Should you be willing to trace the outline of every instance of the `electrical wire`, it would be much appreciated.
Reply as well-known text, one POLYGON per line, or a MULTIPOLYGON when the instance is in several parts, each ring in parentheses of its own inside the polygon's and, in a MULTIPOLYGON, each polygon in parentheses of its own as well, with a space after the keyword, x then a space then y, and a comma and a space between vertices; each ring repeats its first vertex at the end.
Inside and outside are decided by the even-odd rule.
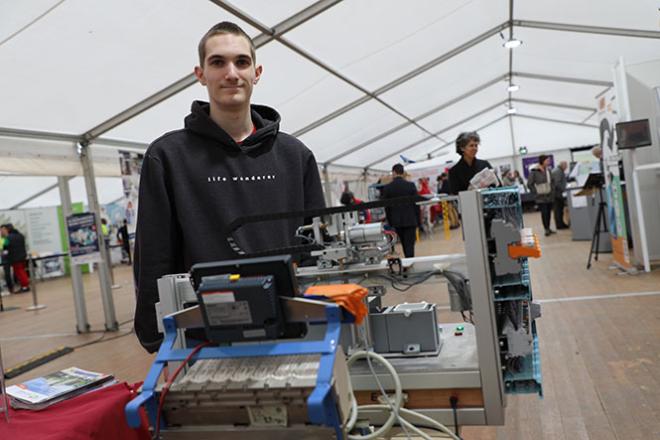
MULTIPOLYGON (((371 373, 374 377, 387 404, 358 406, 355 397, 352 395, 351 412, 345 430, 349 432, 354 428, 360 410, 374 410, 389 411, 390 414, 386 421, 380 428, 369 434, 365 435, 348 434, 348 440, 370 440, 386 434, 397 420, 409 439, 410 437, 409 430, 425 439, 432 440, 432 438, 401 416, 401 414, 416 417, 427 423, 435 429, 440 430, 450 438, 456 440, 463 440, 454 434, 444 425, 424 415, 402 407, 403 394, 400 379, 396 371, 390 362, 382 356, 370 350, 361 350, 350 356, 347 362, 349 368, 357 359, 366 358, 368 363, 371 358, 381 364, 391 376, 394 383, 394 398, 390 399, 379 380, 372 366, 370 366, 371 373)), ((366 345, 366 336, 362 329, 362 336, 366 345)))
POLYGON ((212 342, 206 341, 195 346, 182 363, 178 367, 170 378, 166 382, 161 390, 160 395, 157 413, 156 422, 153 439, 158 440, 160 432, 160 425, 162 410, 164 406, 165 399, 170 387, 180 372, 188 363, 192 358, 196 354, 204 347, 209 345, 212 342))
POLYGON ((89 341, 72 347, 74 350, 77 349, 93 345, 104 342, 107 342, 124 337, 134 332, 133 327, 132 329, 121 334, 116 335, 110 338, 105 338, 109 332, 105 331, 102 336, 92 341, 89 341))

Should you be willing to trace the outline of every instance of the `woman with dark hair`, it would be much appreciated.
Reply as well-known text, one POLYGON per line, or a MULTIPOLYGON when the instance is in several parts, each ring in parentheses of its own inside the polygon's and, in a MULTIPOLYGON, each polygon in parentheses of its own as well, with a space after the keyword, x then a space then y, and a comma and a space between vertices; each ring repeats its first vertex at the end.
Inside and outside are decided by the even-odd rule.
MULTIPOLYGON (((358 199, 354 196, 353 192, 349 191, 344 191, 340 198, 340 203, 345 206, 350 206, 362 204, 363 202, 362 200, 358 199)), ((370 210, 367 209, 359 211, 360 223, 371 223, 371 215, 370 210)))
POLYGON ((449 186, 450 194, 457 194, 468 189, 471 179, 478 173, 486 168, 492 168, 491 164, 487 161, 476 158, 480 142, 480 138, 477 132, 464 132, 459 134, 456 140, 456 153, 461 155, 461 159, 449 170, 449 186))
POLYGON ((548 236, 556 232, 550 229, 550 221, 554 198, 552 184, 550 169, 550 157, 543 154, 539 156, 538 166, 530 170, 528 182, 529 189, 535 196, 535 201, 540 210, 543 226, 545 230, 545 236, 548 236))

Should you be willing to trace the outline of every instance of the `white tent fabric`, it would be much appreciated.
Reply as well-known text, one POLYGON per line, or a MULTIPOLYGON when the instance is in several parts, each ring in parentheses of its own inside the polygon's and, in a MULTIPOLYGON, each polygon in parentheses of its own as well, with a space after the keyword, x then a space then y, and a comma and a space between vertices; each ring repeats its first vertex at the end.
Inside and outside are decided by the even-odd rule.
POLYGON ((252 100, 275 107, 282 115, 282 129, 297 135, 313 150, 320 164, 388 171, 401 154, 416 160, 439 156, 455 161, 453 141, 460 131, 479 130, 482 138, 481 157, 488 159, 516 156, 519 146, 526 146, 530 153, 559 149, 599 142, 594 120, 595 97, 611 86, 613 65, 621 58, 630 65, 660 58, 660 33, 657 22, 657 2, 649 0, 622 3, 616 0, 545 0, 532 2, 497 0, 415 0, 403 3, 396 0, 285 0, 274 2, 259 0, 194 0, 183 2, 176 0, 32 0, 23 2, 0 0, 0 103, 0 171, 33 175, 44 174, 56 175, 80 174, 73 148, 76 138, 91 140, 98 174, 111 177, 117 150, 131 146, 143 150, 155 137, 181 126, 193 99, 206 99, 206 90, 191 79, 192 67, 197 63, 196 44, 205 30, 223 19, 237 22, 258 41, 257 62, 264 65, 264 73, 252 100), (513 51, 502 47, 511 34, 524 43, 513 51), (509 81, 521 86, 519 92, 507 93, 509 81), (506 114, 510 105, 518 110, 514 115, 506 114), (100 144, 115 148, 101 152, 100 144))

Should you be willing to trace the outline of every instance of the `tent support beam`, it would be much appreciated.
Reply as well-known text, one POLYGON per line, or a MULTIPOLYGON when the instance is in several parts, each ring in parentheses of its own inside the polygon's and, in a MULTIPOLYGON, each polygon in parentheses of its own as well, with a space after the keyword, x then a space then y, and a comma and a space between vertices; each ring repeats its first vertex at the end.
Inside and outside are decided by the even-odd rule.
MULTIPOLYGON (((515 160, 516 152, 516 146, 514 130, 513 123, 513 119, 510 114, 506 116, 508 116, 508 123, 510 132, 512 151, 512 155, 515 160)), ((516 171, 518 169, 517 164, 517 163, 514 159, 513 163, 514 162, 513 166, 516 171)))
POLYGON ((462 53, 493 36, 498 34, 509 26, 509 22, 506 21, 470 40, 430 61, 408 73, 386 84, 373 92, 366 92, 364 96, 350 103, 345 106, 330 113, 319 120, 312 123, 294 132, 293 135, 297 137, 302 135, 334 119, 352 109, 368 101, 373 97, 377 97, 386 92, 412 79, 446 61, 462 53))
MULTIPOLYGON (((119 113, 86 132, 81 136, 83 141, 90 142, 110 130, 147 110, 171 97, 183 90, 195 84, 197 80, 194 74, 190 73, 177 81, 119 113)), ((338 0, 321 0, 303 10, 279 24, 273 29, 267 27, 267 32, 254 38, 256 48, 260 47, 275 38, 282 33, 287 32, 317 15, 338 2, 338 0)))
MULTIPOLYGON (((73 291, 73 296, 76 318, 76 329, 78 333, 87 333, 90 331, 85 300, 81 269, 79 265, 70 264, 70 268, 73 291)), ((70 177, 58 176, 58 183, 62 208, 62 213, 65 220, 68 216, 72 214, 72 207, 69 184, 70 177)))
MULTIPOLYGON (((473 89, 438 106, 415 117, 414 120, 419 121, 429 116, 479 92, 505 79, 508 75, 502 74, 473 89)), ((408 126, 411 124, 406 122, 369 139, 327 160, 325 163, 331 163, 343 157, 353 153, 408 126)))
POLYGON ((590 124, 579 122, 563 120, 536 116, 519 114, 512 115, 521 118, 531 119, 536 120, 564 124, 573 125, 585 127, 598 128, 598 126, 594 124, 590 124))
MULTIPOLYGON (((0 137, 8 137, 34 139, 53 141, 67 142, 75 144, 81 141, 81 136, 79 135, 52 132, 31 130, 17 129, 12 128, 0 127, 0 137)), ((97 145, 100 144, 115 147, 137 149, 141 148, 146 149, 149 144, 108 138, 99 138, 94 141, 97 145)))
POLYGON ((592 117, 597 113, 597 111, 595 108, 586 118, 579 122, 584 123, 592 117))
MULTIPOLYGON (((490 111, 507 103, 507 99, 501 101, 463 119, 439 130, 435 133, 442 133, 452 129, 472 119, 490 111)), ((378 159, 364 166, 368 168, 388 158, 396 155, 422 143, 432 138, 430 137, 426 137, 410 144, 398 150, 389 153, 385 156, 382 156, 378 159)), ((453 144, 453 141, 443 144, 446 145, 453 144)), ((432 152, 438 151, 441 147, 432 152)))
MULTIPOLYGON (((475 129, 474 131, 479 131, 489 127, 506 118, 510 116, 511 115, 503 115, 486 124, 475 129)), ((453 142, 449 142, 434 150, 432 151, 438 151, 448 147, 455 144, 454 140, 453 142)), ((428 158, 432 158, 433 157, 431 152, 427 154, 428 158)))
POLYGON ((100 254, 100 260, 97 265, 98 269, 98 274, 105 320, 105 329, 108 331, 117 331, 119 327, 116 319, 114 303, 112 296, 108 256, 105 241, 102 233, 100 205, 98 201, 91 150, 88 144, 81 143, 77 146, 79 155, 83 170, 88 202, 89 211, 95 214, 95 219, 98 243, 100 254))
MULTIPOLYGON (((365 88, 333 68, 316 57, 280 35, 274 35, 273 38, 292 51, 306 59, 332 75, 358 90, 370 99, 374 99, 380 104, 417 127, 429 135, 435 137, 444 142, 444 141, 396 108, 365 88)), ((227 1, 223 0, 210 0, 215 4, 241 19, 264 33, 269 33, 268 27, 241 10, 227 1)), ((297 131, 294 136, 300 135, 297 131)))
POLYGON ((541 74, 530 73, 524 72, 512 72, 512 76, 515 76, 523 78, 552 81, 563 82, 586 85, 608 87, 614 86, 611 81, 604 81, 570 77, 565 77, 541 74))
POLYGON ((583 33, 628 37, 643 38, 660 39, 660 31, 643 30, 635 29, 629 29, 606 27, 582 25, 525 20, 513 20, 513 26, 556 31, 561 31, 583 33))
POLYGON ((541 106, 545 106, 561 108, 591 112, 596 110, 594 107, 582 106, 560 103, 545 101, 532 100, 524 99, 517 99, 515 98, 511 100, 514 102, 541 106))
MULTIPOLYGON (((45 188, 25 199, 15 204, 8 209, 12 210, 18 209, 22 206, 37 198, 46 193, 58 187, 60 177, 58 177, 58 183, 53 184, 45 188)), ((64 177, 67 183, 72 177, 64 177)))

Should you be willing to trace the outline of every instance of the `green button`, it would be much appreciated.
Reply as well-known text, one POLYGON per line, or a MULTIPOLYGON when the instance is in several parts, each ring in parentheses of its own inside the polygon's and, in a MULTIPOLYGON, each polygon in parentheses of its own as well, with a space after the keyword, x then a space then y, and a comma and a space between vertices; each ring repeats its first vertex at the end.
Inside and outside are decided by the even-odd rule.
POLYGON ((464 326, 463 325, 459 325, 456 327, 456 331, 462 332, 464 330, 464 326))

